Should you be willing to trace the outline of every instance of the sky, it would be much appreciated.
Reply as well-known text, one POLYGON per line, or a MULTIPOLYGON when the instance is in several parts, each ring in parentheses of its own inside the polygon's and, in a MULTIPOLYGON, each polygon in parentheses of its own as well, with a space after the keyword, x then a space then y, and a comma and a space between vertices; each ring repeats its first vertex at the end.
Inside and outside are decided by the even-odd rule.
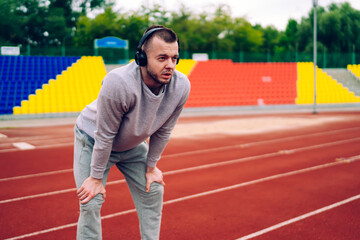
MULTIPOLYGON (((151 7, 155 4, 158 4, 162 6, 167 10, 172 11, 176 11, 183 4, 193 12, 196 13, 206 12, 213 13, 215 8, 221 4, 225 4, 231 6, 231 13, 232 17, 244 17, 252 24, 259 24, 265 27, 269 25, 273 25, 279 30, 285 30, 287 23, 290 18, 300 21, 302 17, 307 17, 313 5, 313 0, 220 0, 222 1, 216 0, 131 0, 129 1, 117 0, 116 9, 129 10, 137 10, 142 5, 151 7)), ((331 3, 338 3, 349 2, 352 7, 360 11, 360 0, 318 0, 318 6, 326 7, 331 3)))

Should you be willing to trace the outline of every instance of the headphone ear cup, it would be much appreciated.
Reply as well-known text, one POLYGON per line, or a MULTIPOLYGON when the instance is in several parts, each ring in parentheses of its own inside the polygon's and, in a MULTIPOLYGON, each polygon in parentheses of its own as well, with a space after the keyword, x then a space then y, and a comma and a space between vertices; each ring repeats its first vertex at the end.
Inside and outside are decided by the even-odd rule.
POLYGON ((147 57, 145 52, 143 51, 137 51, 135 55, 135 59, 136 63, 140 66, 146 66, 147 64, 147 57))
POLYGON ((135 55, 135 61, 138 66, 139 64, 139 51, 137 51, 135 55))

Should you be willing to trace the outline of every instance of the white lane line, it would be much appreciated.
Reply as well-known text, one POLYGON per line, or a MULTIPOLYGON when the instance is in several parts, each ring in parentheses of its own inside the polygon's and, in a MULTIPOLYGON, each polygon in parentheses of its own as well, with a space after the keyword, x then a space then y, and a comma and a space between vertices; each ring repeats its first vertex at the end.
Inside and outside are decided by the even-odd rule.
POLYGON ((310 217, 318 214, 332 209, 348 203, 356 200, 360 199, 360 194, 355 196, 354 196, 333 204, 327 206, 308 213, 299 216, 280 223, 251 234, 245 236, 237 239, 238 240, 245 240, 260 236, 271 231, 278 229, 285 226, 299 221, 310 217))
MULTIPOLYGON (((246 182, 229 186, 208 191, 179 198, 171 200, 165 201, 162 205, 166 205, 187 200, 201 197, 222 192, 239 188, 255 184, 285 177, 299 174, 316 170, 338 165, 346 163, 342 161, 336 161, 336 162, 319 165, 312 167, 302 169, 280 174, 278 174, 267 177, 246 182)), ((73 223, 69 224, 63 225, 60 226, 35 232, 18 236, 12 238, 4 239, 9 240, 24 239, 23 238, 35 236, 64 229, 66 228, 75 227, 78 223, 73 223)), ((119 216, 127 214, 136 212, 136 210, 134 209, 124 211, 115 213, 103 216, 102 219, 108 219, 119 216)))
MULTIPOLYGON (((0 142, 0 152, 6 152, 10 150, 14 150, 14 149, 10 147, 14 142, 27 142, 33 144, 31 145, 35 145, 48 144, 53 142, 56 144, 60 142, 69 144, 73 143, 73 137, 64 137, 60 138, 60 137, 55 139, 53 138, 39 136, 37 137, 20 137, 8 138, 5 140, 1 139, 1 137, 0 136, 0 140, 3 140, 3 141, 0 142)), ((47 145, 41 145, 44 146, 49 146, 47 145)), ((50 146, 52 145, 51 143, 50 146)))
POLYGON ((24 179, 35 177, 38 177, 52 175, 66 173, 71 172, 74 170, 72 169, 63 169, 65 170, 61 170, 46 172, 34 174, 24 175, 14 177, 4 178, 0 179, 0 182, 15 180, 24 179))
POLYGON ((0 139, 3 138, 7 138, 7 135, 0 133, 0 139))
POLYGON ((17 142, 13 143, 13 146, 21 150, 26 150, 35 149, 35 146, 32 145, 28 143, 24 142, 17 142))
POLYGON ((45 135, 47 136, 33 136, 13 137, 9 137, 4 141, 6 142, 10 142, 10 141, 14 142, 19 141, 49 141, 66 140, 73 141, 74 137, 72 136, 51 136, 45 135))
MULTIPOLYGON (((77 189, 75 188, 69 188, 71 189, 67 189, 55 191, 38 194, 31 195, 20 197, 10 199, 2 200, 1 199, 0 204, 11 203, 13 202, 27 200, 41 197, 45 197, 54 195, 67 193, 70 192, 74 192, 74 195, 77 189)), ((122 180, 118 180, 109 182, 105 185, 112 185, 122 183, 126 182, 125 181, 123 178, 122 180)))
MULTIPOLYGON (((73 146, 73 143, 62 143, 58 144, 54 144, 48 145, 37 146, 36 149, 46 149, 58 147, 71 146, 73 146)), ((0 153, 15 152, 18 152, 19 150, 15 148, 13 149, 2 149, 1 148, 0 153)))
POLYGON ((71 138, 67 137, 65 138, 61 138, 51 139, 47 138, 41 139, 31 139, 23 138, 13 139, 9 139, 6 141, 2 141, 2 143, 0 143, 0 148, 6 148, 1 150, 9 150, 9 148, 6 149, 7 146, 8 148, 10 143, 11 144, 14 142, 28 142, 34 145, 44 146, 48 146, 46 145, 40 145, 43 144, 47 144, 53 142, 56 144, 60 143, 65 143, 69 144, 72 143, 73 145, 73 137, 71 138))
POLYGON ((74 192, 75 195, 76 188, 69 188, 71 189, 67 189, 50 192, 40 194, 36 194, 22 197, 14 198, 0 201, 0 204, 2 204, 14 202, 19 201, 32 199, 34 198, 45 197, 53 195, 66 193, 70 192, 74 192))
POLYGON ((5 239, 3 240, 11 240, 24 239, 24 238, 36 236, 50 232, 52 232, 60 230, 77 226, 77 223, 70 223, 72 224, 68 224, 57 227, 52 228, 44 230, 31 233, 18 236, 5 239))

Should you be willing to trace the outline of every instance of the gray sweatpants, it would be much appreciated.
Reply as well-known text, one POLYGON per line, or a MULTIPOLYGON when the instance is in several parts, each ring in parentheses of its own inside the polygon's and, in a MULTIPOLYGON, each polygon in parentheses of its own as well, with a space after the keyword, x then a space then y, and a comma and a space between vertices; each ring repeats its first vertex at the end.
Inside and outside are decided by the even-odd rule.
MULTIPOLYGON (((138 214, 141 237, 143 240, 152 239, 159 239, 163 201, 163 197, 164 189, 162 185, 155 182, 151 184, 149 193, 145 193, 146 183, 145 175, 146 171, 146 159, 148 148, 147 142, 143 143, 132 149, 122 152, 112 152, 104 173, 103 182, 105 187, 110 168, 114 165, 121 171, 125 178, 129 188, 138 214)), ((102 194, 99 194, 85 204, 80 204, 80 212, 77 230, 77 240, 102 239, 101 220, 100 211, 104 201, 102 194)), ((94 139, 89 136, 75 126, 74 161, 74 175, 77 189, 79 189, 84 181, 90 176, 90 168, 92 152, 94 144, 94 139)))

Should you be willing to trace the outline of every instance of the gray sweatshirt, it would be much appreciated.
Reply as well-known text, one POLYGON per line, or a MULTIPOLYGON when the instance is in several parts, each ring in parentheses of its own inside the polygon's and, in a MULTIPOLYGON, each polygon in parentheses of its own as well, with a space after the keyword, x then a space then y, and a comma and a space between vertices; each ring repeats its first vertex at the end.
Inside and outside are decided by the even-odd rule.
POLYGON ((101 89, 97 99, 83 109, 76 122, 77 126, 95 140, 91 163, 91 176, 98 179, 102 178, 110 155, 111 151, 122 152, 133 148, 141 143, 145 140, 150 137, 149 148, 147 159, 147 165, 150 167, 155 167, 157 162, 160 158, 162 153, 170 138, 170 134, 176 123, 190 92, 190 83, 187 77, 176 69, 169 84, 163 86, 163 87, 158 95, 153 94, 143 81, 141 77, 140 67, 133 62, 123 67, 115 69, 106 75, 103 81, 101 89))

